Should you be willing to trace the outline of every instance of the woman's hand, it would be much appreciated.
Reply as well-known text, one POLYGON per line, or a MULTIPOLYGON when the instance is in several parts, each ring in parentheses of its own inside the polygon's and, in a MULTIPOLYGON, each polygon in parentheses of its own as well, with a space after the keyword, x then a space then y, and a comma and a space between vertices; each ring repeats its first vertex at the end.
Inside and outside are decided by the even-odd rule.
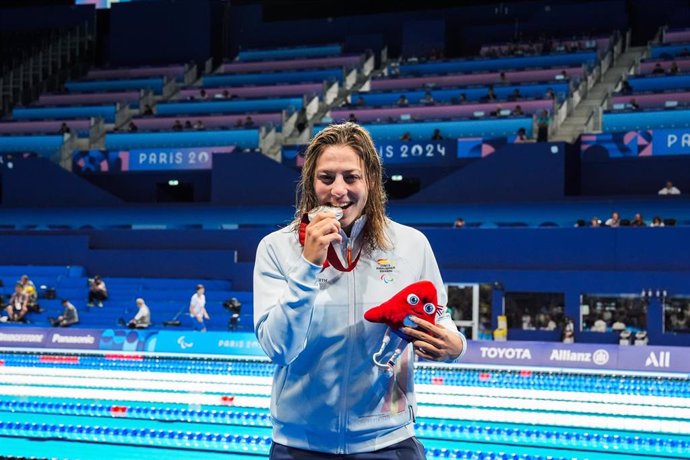
POLYGON ((303 252, 304 258, 315 265, 322 266, 326 259, 328 248, 331 242, 336 241, 340 242, 342 238, 340 234, 340 222, 336 219, 334 214, 327 212, 317 213, 310 223, 306 226, 305 240, 303 252))
POLYGON ((412 342, 414 349, 416 355, 422 358, 435 361, 449 361, 455 359, 462 353, 463 349, 462 340, 458 334, 443 327, 435 325, 415 316, 411 316, 412 321, 417 324, 418 328, 404 327, 401 331, 412 338, 412 342))

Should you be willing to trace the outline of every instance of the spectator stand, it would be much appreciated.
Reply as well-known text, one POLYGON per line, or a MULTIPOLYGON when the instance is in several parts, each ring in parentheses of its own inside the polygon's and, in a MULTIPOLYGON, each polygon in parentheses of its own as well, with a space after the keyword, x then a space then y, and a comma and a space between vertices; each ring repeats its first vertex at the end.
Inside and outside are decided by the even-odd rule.
POLYGON ((248 50, 243 50, 230 62, 225 62, 215 67, 210 59, 206 65, 206 74, 194 88, 184 88, 179 94, 180 98, 198 97, 201 91, 205 92, 207 98, 222 99, 251 98, 271 96, 303 96, 304 100, 301 106, 292 106, 281 112, 281 120, 276 137, 276 145, 285 142, 292 142, 291 137, 308 134, 303 128, 322 110, 350 89, 373 70, 374 58, 371 54, 347 54, 341 45, 330 45, 318 45, 248 50))
MULTIPOLYGON (((490 58, 483 57, 467 59, 437 60, 415 60, 411 62, 391 62, 385 67, 381 77, 375 77, 356 94, 351 97, 351 106, 356 107, 355 101, 363 98, 365 106, 390 103, 395 94, 407 94, 410 105, 416 103, 427 91, 431 93, 436 104, 457 99, 459 94, 464 94, 464 102, 474 102, 487 94, 489 81, 496 98, 493 109, 478 107, 471 114, 483 116, 490 112, 500 116, 510 116, 518 104, 525 114, 539 113, 546 108, 554 119, 549 130, 555 131, 598 79, 608 69, 615 53, 620 53, 621 41, 619 34, 614 33, 598 40, 589 40, 587 44, 592 45, 590 51, 556 52, 527 56, 505 56, 490 58), (530 96, 538 99, 538 93, 555 92, 556 106, 535 106, 533 101, 522 101, 530 96), (518 91, 520 102, 509 99, 518 91), (391 92, 383 96, 378 93, 386 90, 391 92)), ((350 109, 358 120, 379 119, 383 121, 391 118, 377 117, 350 109)), ((585 48, 584 38, 582 43, 563 40, 563 43, 579 43, 578 48, 585 48)), ((403 113, 404 119, 415 118, 415 113, 403 113)), ((332 118, 337 119, 343 118, 341 112, 334 112, 332 118)), ((535 125, 528 128, 523 126, 530 137, 535 125)), ((488 45, 483 49, 488 50, 493 45, 488 45)), ((414 112, 411 106, 409 112, 414 112)))

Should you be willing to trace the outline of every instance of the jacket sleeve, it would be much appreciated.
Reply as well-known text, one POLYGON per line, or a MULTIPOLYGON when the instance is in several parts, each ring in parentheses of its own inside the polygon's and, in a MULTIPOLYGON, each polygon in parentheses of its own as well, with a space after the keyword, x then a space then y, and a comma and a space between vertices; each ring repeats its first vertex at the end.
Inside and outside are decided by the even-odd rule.
POLYGON ((317 276, 321 268, 309 262, 301 256, 296 260, 286 260, 285 252, 281 253, 264 238, 258 245, 253 277, 254 293, 254 317, 255 333, 262 348, 272 361, 279 365, 287 365, 294 361, 305 348, 315 300, 319 288, 317 276))
POLYGON ((436 320, 437 324, 459 335, 462 342, 462 351, 458 357, 447 362, 457 362, 463 357, 467 350, 467 341, 464 335, 460 332, 452 319, 447 306, 448 297, 446 287, 443 282, 434 253, 428 240, 424 236, 424 253, 422 269, 422 273, 419 279, 426 279, 432 281, 437 288, 438 298, 438 304, 444 307, 442 311, 436 320))

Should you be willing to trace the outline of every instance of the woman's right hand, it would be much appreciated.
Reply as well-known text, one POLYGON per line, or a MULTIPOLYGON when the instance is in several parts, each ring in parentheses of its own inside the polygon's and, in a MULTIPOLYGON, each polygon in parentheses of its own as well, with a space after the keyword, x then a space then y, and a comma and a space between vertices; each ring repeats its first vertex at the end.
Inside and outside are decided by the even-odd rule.
POLYGON ((339 242, 343 239, 340 234, 340 223, 336 218, 334 214, 330 212, 322 212, 315 215, 311 222, 306 226, 303 254, 304 258, 315 265, 321 266, 325 262, 329 245, 335 241, 339 242))

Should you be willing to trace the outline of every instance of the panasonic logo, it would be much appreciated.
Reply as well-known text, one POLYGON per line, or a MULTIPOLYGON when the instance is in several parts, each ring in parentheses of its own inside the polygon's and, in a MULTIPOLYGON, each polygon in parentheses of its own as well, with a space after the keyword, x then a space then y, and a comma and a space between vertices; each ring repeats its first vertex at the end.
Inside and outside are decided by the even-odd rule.
POLYGON ((58 334, 54 334, 52 337, 52 343, 65 344, 95 344, 95 339, 92 335, 80 336, 66 336, 58 334))

